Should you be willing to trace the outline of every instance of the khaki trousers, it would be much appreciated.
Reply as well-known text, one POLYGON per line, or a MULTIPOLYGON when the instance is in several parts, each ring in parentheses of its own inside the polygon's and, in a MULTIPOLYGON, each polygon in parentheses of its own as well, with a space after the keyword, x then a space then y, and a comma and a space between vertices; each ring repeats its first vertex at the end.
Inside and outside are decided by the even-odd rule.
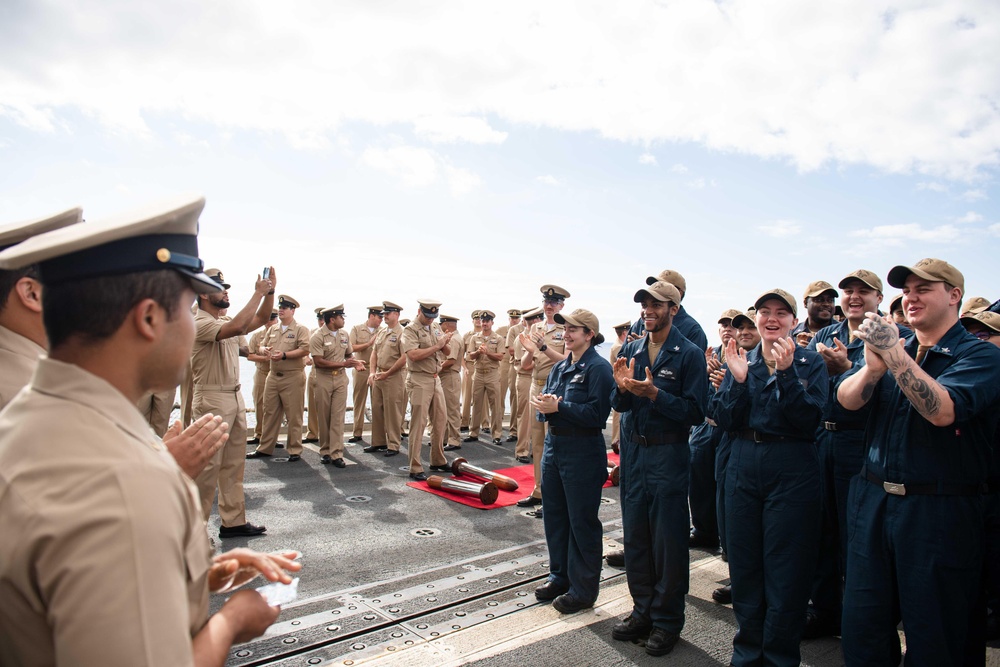
POLYGON ((459 445, 462 441, 459 430, 460 424, 461 402, 461 373, 447 371, 440 374, 440 378, 445 400, 446 416, 447 425, 442 443, 459 445))
POLYGON ((490 412, 490 432, 492 439, 500 438, 502 434, 502 412, 500 408, 500 375, 499 370, 492 370, 487 372, 477 371, 474 379, 473 386, 472 414, 470 426, 470 437, 478 437, 480 430, 480 426, 486 418, 484 412, 487 408, 490 412))
POLYGON ((182 426, 185 428, 192 423, 193 405, 193 373, 189 362, 185 375, 180 385, 180 401, 182 426))
POLYGON ((153 393, 149 394, 140 401, 139 408, 147 422, 158 437, 162 438, 169 426, 169 420, 174 404, 174 400, 176 393, 176 388, 168 391, 153 393))
POLYGON ((243 485, 247 434, 245 405, 239 389, 226 391, 207 390, 195 385, 192 404, 194 420, 209 412, 222 418, 223 422, 229 425, 229 439, 215 454, 195 481, 198 488, 202 507, 203 520, 208 521, 217 487, 220 520, 223 526, 229 527, 240 526, 246 523, 244 490, 243 485))
POLYGON ((472 400, 472 394, 473 380, 475 373, 473 368, 468 368, 463 372, 462 389, 462 400, 461 427, 469 428, 472 400))
POLYGON ((436 375, 416 372, 407 372, 406 385, 410 398, 411 413, 408 450, 410 473, 424 472, 421 462, 421 452, 422 436, 429 420, 431 424, 431 446, 430 463, 434 466, 441 466, 447 463, 443 450, 443 439, 446 419, 444 394, 440 380, 436 375))
MULTIPOLYGON (((547 422, 538 422, 536 416, 536 411, 529 405, 526 419, 530 420, 531 451, 533 458, 533 468, 535 485, 531 495, 536 498, 542 498, 542 488, 541 466, 547 422)), ((537 380, 533 379, 530 386, 529 397, 535 397, 542 393, 545 383, 545 379, 537 380)))
POLYGON ((612 418, 612 429, 611 442, 615 443, 619 441, 620 433, 619 435, 620 423, 620 413, 616 411, 612 410, 611 412, 612 418))
POLYGON ((308 374, 307 385, 307 405, 308 405, 305 437, 308 439, 318 439, 321 421, 316 408, 316 398, 317 376, 315 368, 312 366, 308 374))
POLYGON ((355 369, 352 377, 353 387, 353 437, 361 437, 363 434, 365 419, 365 413, 369 390, 367 382, 370 374, 370 371, 366 364, 366 370, 362 371, 355 369))
POLYGON ((255 418, 254 437, 259 438, 262 436, 264 415, 264 389, 268 371, 258 369, 254 375, 253 386, 253 398, 255 410, 255 418))
POLYGON ((287 430, 286 451, 290 454, 302 454, 302 428, 303 424, 305 376, 303 372, 294 370, 273 372, 268 373, 265 385, 265 416, 261 442, 256 450, 271 455, 276 445, 283 417, 287 422, 287 430))
POLYGON ((520 411, 519 404, 520 406, 518 375, 514 364, 509 364, 508 375, 508 389, 510 397, 510 407, 509 434, 513 436, 517 436, 520 411))
POLYGON ((345 369, 325 369, 312 372, 317 376, 316 401, 320 455, 329 455, 333 459, 344 458, 344 426, 348 389, 348 379, 345 369))
MULTIPOLYGON (((518 439, 515 448, 515 457, 529 456, 532 454, 531 441, 531 421, 534 413, 529 407, 528 398, 532 381, 530 373, 517 375, 516 386, 517 397, 516 408, 512 409, 512 413, 516 410, 517 416, 517 422, 521 427, 517 435, 518 439)), ((515 419, 512 414, 512 422, 515 419)))
POLYGON ((401 442, 401 435, 402 423, 405 412, 405 381, 401 372, 390 377, 374 383, 372 387, 372 446, 387 446, 390 450, 399 451, 401 442))

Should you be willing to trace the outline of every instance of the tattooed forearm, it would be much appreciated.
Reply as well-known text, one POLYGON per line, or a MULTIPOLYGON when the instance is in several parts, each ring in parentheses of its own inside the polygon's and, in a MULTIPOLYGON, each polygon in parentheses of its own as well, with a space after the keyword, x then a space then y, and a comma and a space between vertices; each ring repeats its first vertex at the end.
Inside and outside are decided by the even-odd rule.
POLYGON ((900 388, 921 415, 929 419, 937 415, 941 408, 941 400, 930 385, 924 380, 917 377, 912 368, 906 368, 896 378, 900 388))
POLYGON ((898 329, 881 319, 868 319, 863 324, 864 340, 870 345, 876 349, 882 351, 891 349, 898 343, 898 329))

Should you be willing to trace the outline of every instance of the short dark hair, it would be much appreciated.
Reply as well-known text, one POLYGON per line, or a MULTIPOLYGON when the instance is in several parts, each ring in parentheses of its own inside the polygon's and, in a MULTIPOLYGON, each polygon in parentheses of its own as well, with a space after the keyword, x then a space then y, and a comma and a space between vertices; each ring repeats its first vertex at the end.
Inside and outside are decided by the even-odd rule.
POLYGON ((329 312, 331 313, 322 312, 318 315, 323 318, 324 324, 329 324, 331 320, 343 313, 337 313, 329 312))
POLYGON ((29 277, 38 280, 38 269, 37 265, 33 264, 28 266, 13 270, 0 270, 0 313, 5 309, 10 295, 16 285, 22 278, 29 277))
POLYGON ((43 319, 50 346, 54 350, 75 336, 87 342, 98 342, 112 336, 121 326, 130 310, 143 299, 150 298, 166 310, 168 320, 173 320, 180 308, 179 299, 185 290, 190 288, 190 283, 176 271, 160 270, 90 278, 53 286, 45 285, 43 292, 43 319))

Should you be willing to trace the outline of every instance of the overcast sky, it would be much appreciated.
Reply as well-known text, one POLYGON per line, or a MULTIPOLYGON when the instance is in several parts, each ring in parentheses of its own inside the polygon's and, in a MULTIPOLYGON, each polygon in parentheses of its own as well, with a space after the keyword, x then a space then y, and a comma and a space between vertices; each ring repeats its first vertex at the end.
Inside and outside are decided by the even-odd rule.
POLYGON ((234 306, 248 297, 255 275, 266 264, 276 265, 280 290, 303 302, 299 320, 311 324, 313 307, 346 304, 348 325, 363 320, 365 306, 388 298, 415 312, 416 298, 435 298, 468 329, 470 310, 536 306, 542 283, 557 283, 573 293, 565 308, 593 309, 605 330, 638 314, 631 298, 646 276, 673 267, 689 281, 685 306, 717 341, 715 320, 724 308, 749 306, 760 292, 779 286, 798 295, 816 278, 835 283, 858 267, 885 275, 891 266, 930 256, 945 258, 965 273, 967 295, 1000 296, 994 274, 1000 242, 1000 2, 927 2, 758 0, 658 2, 317 2, 89 0, 3 0, 0 9, 0 224, 80 205, 90 221, 177 192, 200 191, 208 201, 202 220, 201 255, 233 283, 234 306))

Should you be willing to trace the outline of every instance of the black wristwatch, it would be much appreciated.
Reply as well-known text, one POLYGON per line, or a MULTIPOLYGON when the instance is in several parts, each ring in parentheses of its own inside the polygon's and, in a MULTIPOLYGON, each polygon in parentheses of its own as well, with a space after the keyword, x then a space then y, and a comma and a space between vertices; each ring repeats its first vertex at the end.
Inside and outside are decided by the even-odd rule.
POLYGON ((544 352, 548 349, 547 344, 544 344, 544 343, 538 348, 539 352, 544 352))
POLYGON ((282 360, 286 360, 287 359, 287 355, 284 351, 282 354, 282 360))

